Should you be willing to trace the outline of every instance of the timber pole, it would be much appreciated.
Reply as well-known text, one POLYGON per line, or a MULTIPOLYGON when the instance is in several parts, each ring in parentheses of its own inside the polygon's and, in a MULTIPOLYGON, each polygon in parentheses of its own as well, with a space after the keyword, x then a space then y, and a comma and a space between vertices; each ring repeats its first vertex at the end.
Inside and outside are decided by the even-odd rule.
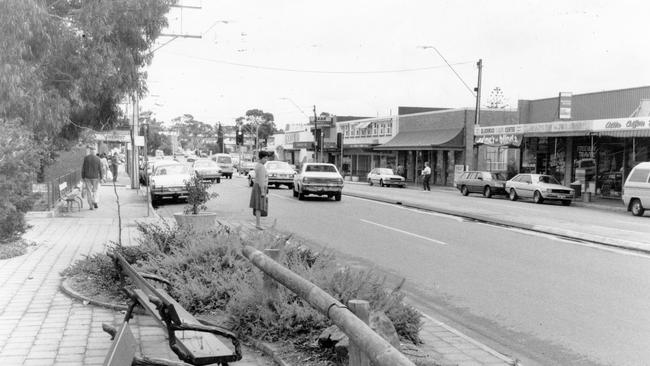
POLYGON ((375 365, 384 366, 415 366, 415 364, 374 331, 340 302, 315 285, 274 261, 260 251, 250 246, 244 246, 243 253, 252 263, 266 274, 299 296, 330 319, 345 333, 354 344, 360 348, 375 365))

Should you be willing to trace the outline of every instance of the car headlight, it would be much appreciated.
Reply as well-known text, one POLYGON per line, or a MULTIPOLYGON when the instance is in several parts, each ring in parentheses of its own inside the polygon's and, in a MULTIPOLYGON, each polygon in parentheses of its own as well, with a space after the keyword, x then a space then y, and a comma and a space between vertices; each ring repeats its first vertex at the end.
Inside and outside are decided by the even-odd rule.
POLYGON ((338 184, 343 184, 343 180, 344 179, 340 178, 337 180, 338 184))
POLYGON ((302 180, 303 183, 308 183, 312 180, 308 177, 303 177, 302 180))

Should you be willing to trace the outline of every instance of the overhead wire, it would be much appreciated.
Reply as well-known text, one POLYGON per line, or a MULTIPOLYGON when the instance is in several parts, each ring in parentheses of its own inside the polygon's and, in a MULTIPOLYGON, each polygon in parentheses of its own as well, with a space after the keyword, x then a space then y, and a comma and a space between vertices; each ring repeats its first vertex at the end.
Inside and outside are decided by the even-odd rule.
MULTIPOLYGON (((185 54, 181 54, 170 52, 166 52, 169 54, 204 61, 230 65, 249 68, 275 71, 320 74, 379 74, 398 73, 423 71, 447 67, 450 64, 444 65, 430 66, 424 67, 386 70, 375 70, 365 71, 361 70, 351 71, 317 70, 288 68, 240 63, 194 56, 185 54)), ((470 64, 474 61, 468 61, 466 62, 462 62, 451 64, 452 65, 461 65, 470 64)))

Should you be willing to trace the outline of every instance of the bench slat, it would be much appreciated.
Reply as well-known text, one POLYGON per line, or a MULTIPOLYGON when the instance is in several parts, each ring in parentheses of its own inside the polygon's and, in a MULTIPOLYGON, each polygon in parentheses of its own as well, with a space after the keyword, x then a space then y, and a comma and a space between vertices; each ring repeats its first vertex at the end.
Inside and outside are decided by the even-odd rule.
POLYGON ((137 343, 128 325, 128 322, 123 322, 122 325, 115 336, 115 338, 104 361, 103 366, 131 366, 136 353, 137 343))
MULTIPOLYGON (((199 361, 203 359, 209 359, 217 357, 230 356, 236 353, 231 349, 224 344, 228 342, 225 337, 221 340, 222 338, 210 333, 194 331, 177 331, 176 334, 179 348, 185 352, 194 356, 199 361)), ((137 297, 139 302, 145 309, 150 314, 165 328, 166 324, 160 315, 155 305, 149 300, 149 296, 143 291, 139 289, 134 289, 133 292, 137 297)), ((182 317, 186 324, 202 324, 186 311, 164 291, 158 291, 158 295, 173 304, 177 313, 182 309, 183 315, 182 317)))

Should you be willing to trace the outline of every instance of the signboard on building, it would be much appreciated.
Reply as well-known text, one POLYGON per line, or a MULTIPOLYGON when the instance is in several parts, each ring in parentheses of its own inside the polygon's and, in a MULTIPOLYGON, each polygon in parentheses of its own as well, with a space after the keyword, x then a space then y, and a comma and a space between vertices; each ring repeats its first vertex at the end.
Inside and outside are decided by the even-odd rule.
MULTIPOLYGON (((336 118, 335 116, 318 116, 316 119, 317 123, 319 127, 324 126, 322 127, 332 126, 335 124, 336 118)), ((310 124, 314 125, 314 117, 310 117, 310 124)))
POLYGON ((523 135, 513 134, 501 134, 499 135, 491 135, 475 136, 475 144, 483 144, 493 146, 508 146, 519 147, 522 141, 523 135))
POLYGON ((572 92, 560 92, 559 97, 559 120, 566 120, 571 119, 571 112, 572 96, 572 92))
POLYGON ((313 149, 313 142, 294 142, 293 144, 293 148, 296 149, 306 149, 310 150, 313 149))

